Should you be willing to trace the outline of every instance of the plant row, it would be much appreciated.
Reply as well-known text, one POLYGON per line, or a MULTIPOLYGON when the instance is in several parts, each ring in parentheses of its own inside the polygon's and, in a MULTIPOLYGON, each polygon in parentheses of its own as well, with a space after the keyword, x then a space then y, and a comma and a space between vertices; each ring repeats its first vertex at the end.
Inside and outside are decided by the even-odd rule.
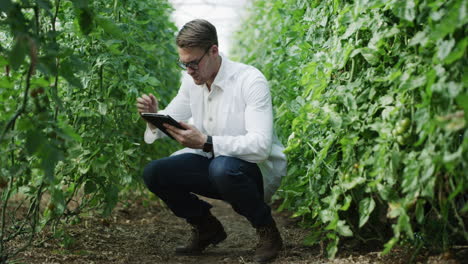
POLYGON ((179 72, 176 65, 177 56, 174 43, 175 27, 169 18, 171 7, 166 0, 142 1, 133 0, 121 1, 88 0, 65 1, 61 0, 19 1, 3 0, 0 4, 0 153, 0 177, 1 199, 0 262, 13 258, 23 249, 35 242, 35 234, 50 223, 57 236, 66 244, 73 241, 63 234, 60 223, 78 218, 92 209, 97 209, 105 215, 109 214, 118 201, 122 190, 138 190, 143 165, 151 159, 168 153, 175 147, 169 143, 158 145, 157 149, 141 143, 144 124, 137 115, 135 101, 140 94, 158 91, 157 96, 164 105, 174 94, 179 82, 179 72), (9 246, 17 238, 25 245, 19 248, 9 246))
POLYGON ((295 217, 300 217, 311 232, 305 242, 310 245, 325 240, 329 257, 335 257, 340 239, 344 237, 354 237, 363 241, 383 241, 386 246, 382 249, 385 254, 399 243, 409 243, 414 246, 415 254, 422 248, 437 250, 464 243, 468 240, 466 228, 468 221, 468 80, 467 69, 468 21, 466 0, 432 0, 350 1, 256 0, 238 36, 234 55, 240 60, 259 67, 270 81, 275 108, 276 126, 285 145, 288 161, 288 172, 277 195, 282 201, 281 209, 293 210, 295 217))

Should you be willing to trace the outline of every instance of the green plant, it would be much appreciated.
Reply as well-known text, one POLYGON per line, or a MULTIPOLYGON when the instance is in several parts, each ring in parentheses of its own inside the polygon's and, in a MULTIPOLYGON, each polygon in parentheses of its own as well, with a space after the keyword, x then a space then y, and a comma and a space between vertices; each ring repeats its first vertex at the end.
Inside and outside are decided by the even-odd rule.
POLYGON ((20 1, 2 0, 0 4, 0 68, 5 69, 0 76, 0 184, 2 201, 1 212, 0 257, 2 263, 12 258, 34 241, 35 234, 48 224, 57 232, 60 223, 91 209, 98 209, 104 214, 109 214, 117 202, 122 190, 133 190, 139 188, 141 169, 150 159, 170 153, 174 148, 174 143, 159 144, 156 149, 141 142, 145 123, 136 115, 135 98, 142 93, 155 92, 163 105, 176 93, 179 81, 179 71, 176 66, 177 56, 174 43, 175 26, 169 20, 171 8, 166 0, 141 1, 133 0, 122 1, 84 0, 69 1, 57 0, 30 0, 20 1), (30 237, 21 248, 9 248, 8 243, 21 235, 30 237))
POLYGON ((335 257, 340 237, 354 236, 360 239, 386 241, 384 254, 405 237, 420 246, 444 249, 468 239, 465 224, 467 220, 468 160, 468 90, 466 70, 467 66, 467 0, 387 1, 348 1, 256 0, 242 31, 238 33, 239 44, 235 50, 236 57, 261 69, 270 81, 276 113, 276 125, 282 138, 286 143, 289 169, 277 196, 283 200, 281 209, 294 210, 294 217, 302 217, 311 227, 311 235, 304 241, 310 245, 321 240, 328 241, 328 257, 335 257))

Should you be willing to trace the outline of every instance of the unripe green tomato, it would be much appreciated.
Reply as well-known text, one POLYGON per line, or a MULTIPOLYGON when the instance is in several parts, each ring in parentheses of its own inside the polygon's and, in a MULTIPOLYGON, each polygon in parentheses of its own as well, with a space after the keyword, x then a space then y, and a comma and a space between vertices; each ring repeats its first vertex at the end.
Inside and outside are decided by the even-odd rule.
POLYGON ((408 118, 406 118, 402 120, 399 123, 399 124, 404 130, 405 132, 408 129, 411 123, 410 119, 408 118))
POLYGON ((404 145, 406 144, 406 140, 403 136, 399 135, 398 135, 396 139, 397 141, 400 145, 404 145))
POLYGON ((400 135, 404 133, 405 131, 405 130, 402 126, 398 125, 397 126, 395 129, 396 131, 396 135, 400 135))

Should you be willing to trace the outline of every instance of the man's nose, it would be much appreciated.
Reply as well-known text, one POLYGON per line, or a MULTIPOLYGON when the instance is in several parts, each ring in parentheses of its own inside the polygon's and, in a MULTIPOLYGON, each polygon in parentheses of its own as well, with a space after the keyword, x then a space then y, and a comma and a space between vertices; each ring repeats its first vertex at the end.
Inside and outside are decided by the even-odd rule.
POLYGON ((191 75, 194 73, 195 73, 196 70, 193 69, 189 67, 187 67, 187 72, 190 76, 191 75))

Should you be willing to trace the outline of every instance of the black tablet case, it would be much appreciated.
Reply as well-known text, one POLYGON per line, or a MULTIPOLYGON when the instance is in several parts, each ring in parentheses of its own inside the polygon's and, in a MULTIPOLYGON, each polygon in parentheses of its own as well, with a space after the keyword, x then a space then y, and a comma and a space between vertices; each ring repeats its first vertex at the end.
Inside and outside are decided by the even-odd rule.
POLYGON ((162 125, 166 123, 175 127, 185 130, 178 122, 168 115, 164 115, 155 113, 142 113, 141 115, 144 119, 148 121, 155 126, 164 133, 171 138, 174 139, 166 129, 166 128, 162 125))

